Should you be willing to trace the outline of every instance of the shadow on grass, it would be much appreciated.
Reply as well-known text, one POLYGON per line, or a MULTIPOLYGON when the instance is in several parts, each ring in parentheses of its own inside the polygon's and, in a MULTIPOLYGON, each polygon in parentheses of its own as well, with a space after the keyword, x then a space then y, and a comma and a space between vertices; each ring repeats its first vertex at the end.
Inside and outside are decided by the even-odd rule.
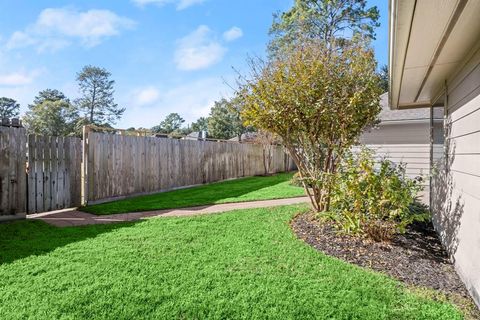
POLYGON ((69 244, 95 237, 101 234, 109 232, 118 229, 132 226, 138 222, 132 222, 74 227, 60 228, 52 226, 42 221, 34 220, 23 220, 11 222, 0 223, 0 265, 10 263, 20 259, 35 255, 42 255, 69 244))
POLYGON ((88 206, 80 209, 83 211, 99 215, 104 215, 122 213, 168 209, 172 209, 184 207, 199 206, 222 203, 274 199, 301 196, 303 195, 303 189, 288 184, 293 174, 294 173, 286 173, 269 176, 243 178, 239 179, 220 182, 189 188, 165 192, 142 196, 138 196, 126 199, 88 206))

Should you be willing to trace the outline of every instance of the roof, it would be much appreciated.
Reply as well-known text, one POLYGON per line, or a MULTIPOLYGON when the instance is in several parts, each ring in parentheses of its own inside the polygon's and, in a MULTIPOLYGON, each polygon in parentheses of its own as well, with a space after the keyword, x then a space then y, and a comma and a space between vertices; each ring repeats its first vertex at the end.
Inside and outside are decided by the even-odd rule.
POLYGON ((434 103, 442 104, 445 90, 445 86, 449 86, 457 74, 467 63, 469 59, 480 47, 480 1, 476 0, 390 0, 389 49, 389 84, 390 90, 389 100, 391 108, 396 109, 426 107, 434 103))
MULTIPOLYGON (((410 121, 430 121, 430 109, 428 108, 407 109, 403 110, 392 110, 389 105, 388 100, 388 93, 383 93, 380 98, 381 98, 380 102, 382 109, 379 116, 381 123, 389 122, 410 121)), ((434 119, 443 119, 443 108, 434 108, 434 119)))
POLYGON ((207 136, 207 132, 205 131, 194 131, 185 136, 183 139, 188 140, 196 140, 205 139, 207 136))
MULTIPOLYGON (((257 133, 255 132, 246 132, 241 135, 241 141, 244 142, 251 142, 255 141, 256 137, 257 137, 257 133)), ((232 137, 234 138, 229 139, 229 141, 237 141, 238 143, 239 139, 238 136, 236 137, 232 137)))

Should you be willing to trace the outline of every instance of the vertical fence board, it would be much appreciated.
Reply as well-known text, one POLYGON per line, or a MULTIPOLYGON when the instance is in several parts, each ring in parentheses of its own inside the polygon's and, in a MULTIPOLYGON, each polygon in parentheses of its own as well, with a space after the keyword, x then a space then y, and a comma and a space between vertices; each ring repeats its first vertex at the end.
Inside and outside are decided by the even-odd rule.
POLYGON ((272 148, 270 172, 265 172, 263 147, 259 145, 235 143, 206 141, 194 141, 149 137, 132 136, 120 134, 89 132, 87 136, 88 140, 85 153, 87 165, 87 181, 84 192, 89 204, 126 196, 170 190, 175 188, 213 182, 228 179, 279 172, 292 169, 290 157, 285 154, 283 147, 276 146, 272 148))
POLYGON ((27 185, 26 166, 27 138, 26 134, 25 129, 17 129, 18 140, 18 144, 16 147, 16 157, 15 155, 16 163, 16 178, 15 178, 17 186, 17 202, 15 212, 26 213, 27 205, 26 206, 27 198, 27 185))
POLYGON ((51 170, 51 187, 52 191, 51 204, 52 210, 55 210, 58 206, 58 187, 59 189, 58 182, 58 165, 59 161, 58 156, 58 142, 56 137, 51 137, 50 140, 51 170))
POLYGON ((28 135, 28 144, 28 213, 37 213, 81 205, 81 191, 82 175, 81 171, 82 157, 82 143, 81 139, 73 137, 52 137, 33 135, 28 135))
POLYGON ((51 169, 52 153, 55 151, 51 149, 51 140, 55 138, 51 137, 44 137, 44 150, 43 173, 44 171, 43 178, 43 188, 44 192, 43 203, 44 211, 49 211, 53 210, 52 205, 52 198, 54 197, 55 193, 52 187, 52 181, 51 176, 52 172, 51 169))
POLYGON ((37 136, 36 140, 35 151, 35 166, 36 188, 36 208, 37 212, 44 212, 43 201, 44 194, 43 191, 43 146, 44 148, 43 141, 44 141, 43 136, 37 136))
POLYGON ((0 220, 9 219, 13 217, 23 216, 26 211, 26 150, 25 128, 8 127, 0 126, 0 220))
POLYGON ((28 171, 28 208, 27 206, 28 213, 36 212, 36 177, 35 162, 36 160, 35 155, 36 135, 28 135, 28 164, 29 162, 28 171))

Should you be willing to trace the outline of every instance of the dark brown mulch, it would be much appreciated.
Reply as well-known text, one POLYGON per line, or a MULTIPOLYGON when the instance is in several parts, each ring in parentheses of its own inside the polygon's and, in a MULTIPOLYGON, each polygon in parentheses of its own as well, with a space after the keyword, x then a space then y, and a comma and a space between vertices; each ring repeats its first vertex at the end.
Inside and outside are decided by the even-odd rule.
POLYGON ((294 219, 291 224, 292 228, 299 238, 320 251, 343 260, 387 274, 415 287, 425 287, 441 291, 447 295, 456 295, 469 300, 471 299, 464 285, 459 278, 454 269, 435 232, 431 223, 418 223, 409 227, 406 233, 402 235, 396 235, 391 242, 377 242, 364 238, 339 234, 332 224, 324 221, 319 221, 310 214, 301 214, 294 219))

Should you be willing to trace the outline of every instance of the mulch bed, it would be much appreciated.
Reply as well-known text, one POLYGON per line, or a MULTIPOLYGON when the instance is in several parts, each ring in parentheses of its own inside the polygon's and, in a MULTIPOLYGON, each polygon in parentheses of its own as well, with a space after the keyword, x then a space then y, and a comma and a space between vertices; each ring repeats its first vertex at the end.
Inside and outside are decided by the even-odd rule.
POLYGON ((330 255, 357 265, 385 273, 414 287, 424 287, 438 290, 449 296, 459 296, 468 300, 471 299, 464 285, 459 278, 454 269, 435 232, 431 223, 417 223, 409 227, 406 233, 402 235, 397 235, 389 242, 376 242, 365 238, 339 234, 332 223, 316 220, 311 214, 307 213, 297 216, 291 223, 292 228, 298 237, 318 250, 330 255))

